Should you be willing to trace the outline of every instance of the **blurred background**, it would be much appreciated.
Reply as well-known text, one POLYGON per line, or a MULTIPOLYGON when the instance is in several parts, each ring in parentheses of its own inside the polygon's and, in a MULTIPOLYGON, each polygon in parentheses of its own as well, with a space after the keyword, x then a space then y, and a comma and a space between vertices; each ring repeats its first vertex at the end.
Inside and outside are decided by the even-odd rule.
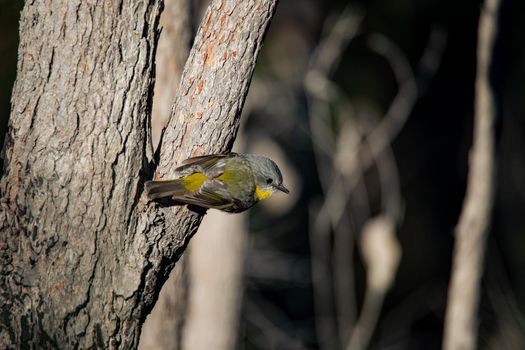
MULTIPOLYGON (((228 349, 346 349, 353 334, 362 328, 371 349, 439 349, 441 345, 454 233, 465 192, 469 148, 472 141, 472 129, 477 30, 481 1, 389 0, 330 1, 326 0, 282 0, 267 34, 243 113, 241 131, 233 151, 265 154, 280 164, 290 196, 278 194, 239 217, 210 211, 182 260, 161 295, 165 315, 149 317, 144 332, 141 348, 228 349), (175 337, 177 345, 157 345, 175 337), (160 325, 152 322, 153 317, 163 317, 160 325)), ((520 18, 525 11, 524 1, 503 1, 492 78, 498 100, 497 139, 497 186, 481 296, 479 349, 525 349, 525 123, 525 22, 520 18)), ((9 115, 11 88, 15 78, 19 15, 23 1, 0 0, 0 112, 2 144, 9 115)), ((192 1, 186 25, 193 33, 208 1, 192 1)), ((168 68, 158 60, 158 82, 168 68)), ((175 90, 169 90, 167 101, 172 104, 175 90)), ((162 36, 171 33, 166 22, 162 36)), ((183 38, 191 45, 192 33, 183 38)))

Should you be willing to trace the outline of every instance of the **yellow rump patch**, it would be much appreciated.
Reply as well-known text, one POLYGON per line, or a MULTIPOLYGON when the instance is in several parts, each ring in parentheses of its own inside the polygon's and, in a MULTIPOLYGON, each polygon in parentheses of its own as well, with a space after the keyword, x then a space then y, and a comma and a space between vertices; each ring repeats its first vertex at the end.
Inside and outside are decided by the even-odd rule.
POLYGON ((269 191, 265 191, 261 189, 259 185, 257 185, 255 190, 256 198, 257 196, 258 200, 262 200, 272 195, 273 192, 269 191))
POLYGON ((235 180, 235 177, 231 175, 234 173, 232 171, 226 172, 228 171, 224 171, 222 174, 217 177, 217 179, 218 179, 228 184, 229 183, 233 181, 231 180, 235 180))
POLYGON ((207 179, 207 178, 204 174, 200 173, 194 173, 192 174, 187 176, 182 179, 184 188, 188 191, 191 192, 197 191, 207 179))

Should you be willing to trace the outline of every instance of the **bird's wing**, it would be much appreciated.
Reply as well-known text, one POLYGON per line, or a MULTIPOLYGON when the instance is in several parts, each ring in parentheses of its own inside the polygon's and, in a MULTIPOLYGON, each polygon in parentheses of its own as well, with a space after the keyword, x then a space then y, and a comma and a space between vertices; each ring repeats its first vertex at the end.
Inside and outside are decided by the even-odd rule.
POLYGON ((227 187, 222 181, 215 179, 205 181, 199 190, 180 196, 172 197, 178 201, 203 207, 223 210, 235 205, 236 202, 228 192, 227 187))
POLYGON ((220 168, 220 172, 216 172, 213 176, 208 175, 209 177, 198 190, 179 197, 174 197, 174 199, 191 204, 211 208, 219 209, 228 211, 237 210, 241 208, 246 208, 252 205, 253 195, 255 188, 253 173, 249 164, 246 160, 238 158, 228 158, 227 163, 224 158, 217 163, 212 168, 208 168, 207 173, 209 174, 220 168))
POLYGON ((213 154, 198 156, 192 157, 185 160, 182 163, 183 166, 187 165, 204 164, 205 164, 211 161, 213 164, 218 159, 219 159, 230 156, 235 155, 235 153, 228 153, 226 154, 213 154))
POLYGON ((235 153, 230 153, 226 154, 213 154, 200 156, 189 158, 183 161, 181 166, 179 166, 175 171, 182 174, 186 174, 194 172, 202 172, 208 176, 215 177, 221 174, 224 168, 224 165, 229 158, 236 155, 235 153))

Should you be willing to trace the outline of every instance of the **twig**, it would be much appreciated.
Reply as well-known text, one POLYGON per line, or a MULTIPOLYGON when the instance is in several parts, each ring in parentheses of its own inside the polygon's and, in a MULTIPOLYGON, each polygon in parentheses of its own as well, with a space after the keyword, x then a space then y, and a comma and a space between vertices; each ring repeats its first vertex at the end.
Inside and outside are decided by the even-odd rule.
POLYGON ((326 192, 331 177, 331 160, 326 158, 331 158, 335 145, 326 144, 333 139, 331 130, 328 130, 327 121, 329 110, 326 103, 337 99, 340 94, 340 90, 337 85, 332 83, 328 78, 331 72, 336 68, 350 41, 357 35, 359 26, 363 18, 363 14, 348 4, 344 11, 340 14, 332 28, 326 30, 326 34, 314 52, 304 79, 304 86, 309 97, 307 101, 310 112, 310 129, 321 182, 326 192))
POLYGON ((474 139, 470 157, 470 168, 466 195, 458 224, 456 228, 456 241, 455 245, 451 281, 449 291, 449 300, 446 315, 443 348, 447 350, 466 350, 475 349, 477 344, 477 309, 479 301, 480 287, 486 240, 489 226, 494 193, 495 162, 494 141, 495 98, 491 89, 489 79, 489 73, 496 34, 498 10, 500 6, 500 0, 486 0, 481 12, 478 33, 478 47, 477 51, 478 61, 475 91, 474 139))

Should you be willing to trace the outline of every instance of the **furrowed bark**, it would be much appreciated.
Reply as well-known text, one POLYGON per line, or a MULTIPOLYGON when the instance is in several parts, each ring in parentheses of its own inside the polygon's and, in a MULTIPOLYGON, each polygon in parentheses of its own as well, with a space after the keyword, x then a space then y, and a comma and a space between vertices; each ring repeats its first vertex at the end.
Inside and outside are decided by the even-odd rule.
POLYGON ((152 84, 152 67, 160 2, 138 3, 131 1, 114 2, 42 1, 26 3, 21 16, 18 76, 13 90, 12 109, 6 146, 5 173, 1 183, 2 201, 0 224, 2 263, 1 284, 2 314, 1 343, 7 348, 117 347, 135 342, 139 321, 135 314, 144 282, 138 272, 147 263, 142 256, 149 245, 134 233, 138 220, 134 212, 141 189, 149 98, 152 84))
MULTIPOLYGON (((162 284, 200 222, 201 216, 183 207, 163 208, 145 199, 142 186, 151 171, 145 159, 148 144, 146 135, 152 86, 153 63, 161 1, 82 2, 70 1, 27 2, 22 14, 18 74, 13 93, 11 120, 5 152, 5 173, 0 185, 2 196, 0 215, 1 300, 0 343, 6 348, 136 348, 141 326, 156 299, 162 284)), ((264 34, 275 9, 276 0, 256 1, 215 0, 209 7, 185 68, 173 114, 162 142, 157 177, 169 178, 178 162, 189 156, 229 150, 234 139, 241 110, 264 34)))

